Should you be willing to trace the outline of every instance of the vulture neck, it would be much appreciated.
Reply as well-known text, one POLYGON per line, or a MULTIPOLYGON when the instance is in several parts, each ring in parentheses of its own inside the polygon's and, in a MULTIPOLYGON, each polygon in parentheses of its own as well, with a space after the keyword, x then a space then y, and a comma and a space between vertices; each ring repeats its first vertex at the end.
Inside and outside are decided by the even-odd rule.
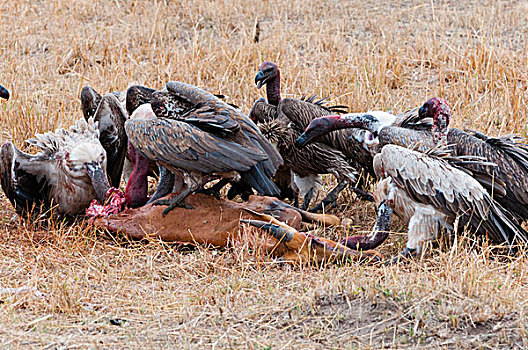
POLYGON ((280 72, 281 71, 277 70, 277 74, 271 80, 267 82, 266 87, 266 91, 267 95, 268 103, 272 105, 277 106, 280 101, 281 101, 281 96, 280 92, 281 88, 280 77, 280 72))
POLYGON ((150 167, 150 162, 145 158, 129 143, 129 153, 134 163, 134 168, 126 187, 125 194, 126 204, 133 208, 139 207, 145 204, 148 200, 148 184, 147 177, 150 167))
POLYGON ((448 125, 449 119, 445 118, 434 118, 433 123, 433 125, 431 130, 434 143, 438 146, 447 146, 448 142, 447 137, 449 129, 448 125))

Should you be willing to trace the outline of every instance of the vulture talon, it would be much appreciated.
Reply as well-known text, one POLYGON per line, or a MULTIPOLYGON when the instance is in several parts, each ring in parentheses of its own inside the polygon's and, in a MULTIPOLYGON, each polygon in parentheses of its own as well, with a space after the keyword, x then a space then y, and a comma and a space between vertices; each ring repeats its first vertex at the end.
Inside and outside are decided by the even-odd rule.
POLYGON ((375 200, 372 193, 371 192, 362 190, 355 187, 350 187, 356 195, 358 198, 358 199, 371 202, 374 202, 375 200))
POLYGON ((171 211, 177 207, 183 208, 191 210, 195 208, 191 205, 187 203, 182 199, 176 198, 177 200, 172 199, 172 200, 161 200, 156 201, 153 205, 168 205, 166 209, 162 212, 162 216, 164 217, 171 211), (162 202, 167 204, 158 203, 159 201, 164 201, 162 202))
POLYGON ((307 211, 314 213, 320 211, 324 209, 329 209, 335 207, 337 207, 337 199, 340 192, 348 185, 348 181, 342 181, 327 195, 325 199, 324 199, 315 207, 307 211))
POLYGON ((220 200, 221 196, 219 191, 229 183, 229 179, 223 178, 216 184, 209 188, 202 188, 194 192, 197 193, 205 194, 211 196, 212 196, 220 200))

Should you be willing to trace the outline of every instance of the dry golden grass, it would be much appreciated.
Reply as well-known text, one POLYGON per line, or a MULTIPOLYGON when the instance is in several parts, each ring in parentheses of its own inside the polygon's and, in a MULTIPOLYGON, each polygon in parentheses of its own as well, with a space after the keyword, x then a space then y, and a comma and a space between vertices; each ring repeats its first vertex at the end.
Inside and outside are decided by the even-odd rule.
MULTIPOLYGON (((475 128, 493 135, 514 132, 526 134, 528 111, 528 4, 523 1, 436 2, 342 1, 299 0, 253 1, 86 1, 4 1, 0 5, 0 83, 12 91, 12 100, 0 103, 0 129, 11 133, 17 145, 35 133, 69 124, 81 116, 78 95, 83 85, 90 85, 102 92, 125 89, 132 81, 159 88, 169 80, 182 80, 224 95, 247 111, 259 95, 253 83, 257 65, 264 60, 277 61, 282 69, 283 91, 287 97, 315 92, 354 110, 381 109, 399 111, 416 106, 435 94, 446 98, 454 110, 456 126, 475 128), (253 43, 255 21, 260 21, 260 43, 253 43)), ((174 347, 279 349, 284 348, 363 348, 430 347, 465 348, 526 347, 528 254, 507 258, 490 257, 490 249, 462 238, 450 247, 430 249, 422 259, 389 267, 352 264, 344 266, 283 266, 253 250, 246 241, 234 243, 232 248, 220 251, 202 248, 187 250, 157 242, 124 244, 98 234, 82 223, 71 225, 57 221, 31 223, 17 220, 8 202, 2 198, 0 252, 0 341, 5 348, 91 348, 174 347)), ((357 231, 368 229, 374 214, 370 205, 347 201, 347 195, 341 197, 341 214, 353 218, 357 231)), ((399 252, 406 237, 396 234, 382 249, 388 255, 399 252)), ((248 241, 259 239, 249 234, 248 241)))

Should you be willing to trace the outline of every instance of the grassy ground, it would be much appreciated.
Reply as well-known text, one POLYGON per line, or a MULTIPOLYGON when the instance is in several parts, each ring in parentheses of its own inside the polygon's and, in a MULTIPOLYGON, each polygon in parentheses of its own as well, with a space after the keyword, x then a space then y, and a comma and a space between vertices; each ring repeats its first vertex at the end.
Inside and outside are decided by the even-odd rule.
MULTIPOLYGON (((0 103, 0 129, 11 135, 17 145, 35 133, 65 126, 81 116, 78 95, 83 85, 90 85, 102 92, 124 89, 133 82, 160 88, 168 80, 182 80, 224 95, 247 111, 260 95, 252 83, 259 63, 265 59, 278 62, 282 70, 284 96, 315 92, 355 111, 374 109, 401 111, 419 105, 434 94, 447 98, 454 112, 454 126, 469 127, 494 135, 515 132, 526 133, 528 110, 528 5, 525 1, 424 2, 285 0, 267 1, 97 1, 27 1, 0 3, 0 83, 12 91, 12 100, 0 103), (256 21, 260 27, 260 42, 253 42, 256 21)), ((0 243, 0 343, 6 348, 188 347, 277 349, 282 348, 441 348, 521 348, 528 345, 526 330, 528 290, 527 285, 528 253, 509 258, 490 256, 490 248, 476 245, 467 237, 447 247, 429 249, 421 259, 389 267, 352 264, 344 266, 283 266, 260 254, 243 241, 225 250, 183 249, 158 242, 123 244, 98 234, 81 222, 71 225, 56 220, 48 222, 24 222, 16 218, 7 200, 2 196, 0 243)), ((354 219, 356 231, 368 230, 374 215, 372 208, 343 195, 338 214, 354 219)), ((382 249, 387 256, 399 252, 406 236, 396 233, 382 249)))

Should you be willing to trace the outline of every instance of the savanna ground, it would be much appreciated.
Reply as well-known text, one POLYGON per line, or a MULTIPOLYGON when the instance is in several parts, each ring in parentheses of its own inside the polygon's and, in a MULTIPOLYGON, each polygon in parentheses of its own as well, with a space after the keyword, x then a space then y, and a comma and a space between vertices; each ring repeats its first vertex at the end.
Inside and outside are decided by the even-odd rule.
MULTIPOLYGON (((429 1, 423 2, 287 0, 267 1, 87 1, 25 1, 0 2, 0 83, 12 91, 9 102, 0 101, 0 128, 20 146, 33 134, 68 125, 81 116, 78 95, 84 84, 103 92, 125 89, 133 82, 161 88, 168 80, 182 80, 225 95, 247 112, 261 93, 253 83, 258 64, 265 59, 280 63, 285 97, 315 92, 355 111, 374 109, 401 111, 417 106, 435 94, 446 98, 453 107, 456 127, 470 127, 494 135, 514 132, 526 134, 528 89, 528 3, 524 1, 429 1), (260 42, 254 43, 255 21, 260 21, 260 42)), ((439 348, 521 348, 528 345, 526 332, 528 289, 528 253, 502 259, 490 254, 490 250, 464 238, 444 247, 428 249, 423 258, 389 267, 351 263, 341 266, 284 266, 250 248, 248 241, 258 239, 253 232, 227 249, 184 249, 154 241, 147 243, 122 243, 95 232, 82 222, 72 225, 57 220, 25 222, 15 217, 9 202, 2 196, 0 243, 0 342, 4 348, 173 347, 282 349, 287 348, 439 348)), ((344 193, 337 214, 353 218, 355 233, 368 230, 374 218, 373 208, 344 193)), ((387 257, 402 250, 405 235, 395 233, 381 250, 387 257)))

